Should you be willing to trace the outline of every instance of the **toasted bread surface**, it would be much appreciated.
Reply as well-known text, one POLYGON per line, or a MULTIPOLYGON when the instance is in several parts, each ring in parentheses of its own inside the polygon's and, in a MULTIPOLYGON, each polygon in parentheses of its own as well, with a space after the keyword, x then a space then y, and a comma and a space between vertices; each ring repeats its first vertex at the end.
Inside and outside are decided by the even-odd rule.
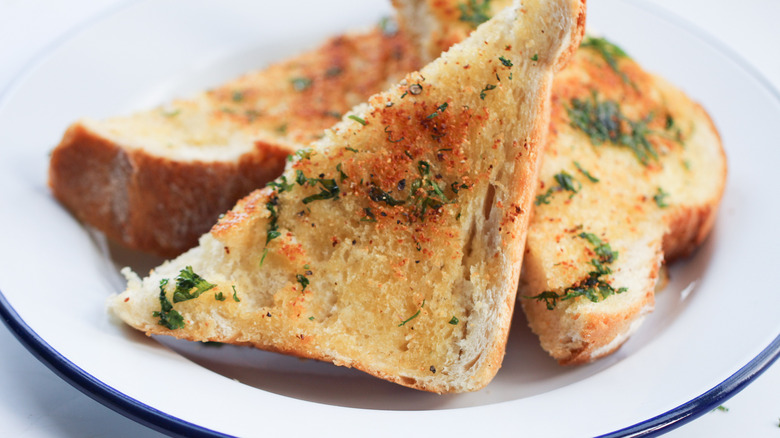
POLYGON ((726 163, 719 137, 705 111, 669 83, 643 70, 640 66, 603 39, 589 37, 568 68, 556 77, 550 137, 541 174, 534 218, 530 226, 520 295, 530 325, 547 351, 562 364, 584 363, 611 353, 623 343, 653 307, 655 286, 665 254, 674 259, 696 247, 710 231, 725 184, 726 163), (606 247, 613 253, 605 257, 606 247))
POLYGON ((128 290, 110 300, 113 311, 129 324, 148 333, 165 334, 191 340, 233 342, 351 366, 402 385, 435 392, 459 392, 480 389, 490 381, 501 365, 512 313, 544 136, 548 129, 549 95, 554 70, 579 42, 583 7, 577 0, 519 2, 482 26, 469 38, 383 94, 375 95, 288 164, 284 174, 267 188, 252 192, 201 238, 199 246, 156 269, 144 280, 129 272, 128 290), (531 43, 539 58, 533 62, 514 55, 507 47, 531 43), (180 282, 177 278, 192 278, 191 271, 216 286, 192 298, 200 281, 180 282), (502 64, 499 57, 514 59, 512 67, 502 64))
MULTIPOLYGON (((712 228, 726 180, 726 160, 717 131, 705 110, 663 79, 646 72, 618 48, 602 38, 589 38, 571 63, 556 77, 553 89, 553 113, 533 221, 530 225, 520 293, 530 327, 539 335, 543 348, 563 364, 584 363, 615 351, 639 325, 645 315, 653 309, 655 285, 661 263, 687 255, 701 243, 712 228), (613 252, 611 259, 599 256, 595 251, 600 246, 613 252)), ((504 2, 463 3, 456 1, 432 0, 420 3, 395 0, 402 27, 413 36, 423 58, 434 56, 472 32, 476 21, 489 18, 504 2)))
POLYGON ((347 110, 401 79, 404 74, 419 68, 420 62, 404 36, 388 27, 380 26, 366 32, 350 33, 330 39, 319 48, 242 77, 188 99, 177 100, 149 111, 103 120, 84 119, 72 124, 53 152, 49 172, 49 184, 55 197, 73 213, 75 217, 128 247, 171 257, 195 245, 199 236, 208 231, 215 221, 240 198, 278 176, 283 170, 285 157, 320 135, 324 129, 338 121, 347 110))

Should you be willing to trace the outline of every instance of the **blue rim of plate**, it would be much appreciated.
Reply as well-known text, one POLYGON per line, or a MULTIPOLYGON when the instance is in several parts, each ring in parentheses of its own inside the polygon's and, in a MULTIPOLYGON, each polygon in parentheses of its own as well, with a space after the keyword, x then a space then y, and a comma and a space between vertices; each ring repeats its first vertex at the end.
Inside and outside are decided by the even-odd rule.
MULTIPOLYGON (((86 395, 116 412, 150 428, 172 436, 191 437, 227 437, 231 436, 183 420, 156 409, 119 391, 83 370, 52 347, 31 328, 18 314, 0 289, 0 319, 31 354, 61 378, 86 395)), ((602 435, 599 438, 634 437, 652 437, 671 431, 714 409, 749 385, 780 357, 780 334, 755 357, 736 372, 706 392, 664 413, 616 431, 602 435)), ((764 76, 738 54, 686 20, 643 0, 624 0, 687 31, 729 58, 741 69, 755 80, 780 104, 780 94, 764 76)), ((50 53, 66 41, 93 24, 124 9, 140 0, 130 0, 107 10, 71 29, 36 54, 0 92, 0 104, 5 100, 6 96, 27 73, 50 53)))

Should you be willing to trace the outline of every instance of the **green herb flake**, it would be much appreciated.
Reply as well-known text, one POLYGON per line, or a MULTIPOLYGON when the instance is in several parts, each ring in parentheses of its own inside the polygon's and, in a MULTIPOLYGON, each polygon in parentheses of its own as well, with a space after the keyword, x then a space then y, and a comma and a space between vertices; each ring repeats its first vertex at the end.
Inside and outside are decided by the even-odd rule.
POLYGON ((225 301, 226 299, 223 293, 221 292, 219 292, 215 294, 215 300, 220 301, 225 301))
POLYGON ((484 100, 486 96, 486 92, 489 91, 494 90, 496 87, 496 85, 488 84, 481 90, 480 95, 480 99, 484 100))
POLYGON ((423 300, 422 305, 421 303, 420 309, 417 310, 417 312, 407 319, 398 324, 398 327, 404 326, 406 324, 416 318, 420 315, 421 311, 425 304, 425 300, 423 300))
POLYGON ((290 80, 295 91, 302 92, 308 89, 312 86, 312 79, 305 77, 297 77, 290 80))
POLYGON ((513 65, 512 61, 502 56, 501 56, 498 58, 505 67, 512 67, 513 65))
POLYGON ((348 146, 344 148, 345 150, 355 153, 356 153, 360 152, 356 149, 348 146))
POLYGON ((371 208, 364 208, 365 217, 361 218, 362 223, 363 222, 377 222, 375 215, 373 213, 371 208))
POLYGON ((542 204, 549 204, 551 196, 555 193, 562 191, 567 191, 571 192, 570 198, 580 191, 582 185, 572 175, 565 171, 562 171, 554 175, 554 179, 558 185, 552 186, 543 194, 536 196, 535 203, 536 207, 542 204))
POLYGON ((453 317, 449 320, 449 324, 453 325, 457 325, 459 323, 459 319, 455 316, 451 316, 453 317))
POLYGON ((236 103, 242 102, 244 99, 244 93, 241 91, 234 91, 232 95, 232 101, 236 103))
POLYGON ((343 172, 342 167, 342 163, 338 163, 336 167, 336 169, 339 174, 339 178, 340 182, 342 182, 346 179, 348 179, 348 176, 343 172))
POLYGON ((466 0, 466 2, 458 5, 461 14, 458 20, 469 24, 475 28, 490 19, 490 0, 466 0))
POLYGON ((598 145, 606 143, 629 148, 643 165, 647 165, 651 159, 658 160, 657 152, 647 137, 656 133, 650 130, 647 126, 653 115, 641 120, 631 120, 624 116, 617 102, 610 100, 600 100, 594 91, 589 98, 583 99, 574 98, 567 110, 571 125, 587 134, 593 144, 598 145))
POLYGON ((300 284, 302 288, 301 291, 305 291, 306 287, 310 284, 309 280, 306 276, 301 274, 297 274, 296 277, 297 282, 300 284))
POLYGON ((729 408, 723 405, 720 405, 713 409, 713 411, 715 410, 723 412, 729 412, 729 408))
MULTIPOLYGON (((387 140, 392 143, 397 143, 405 139, 405 137, 401 137, 400 139, 394 140, 392 138, 392 131, 389 131, 390 126, 388 125, 386 126, 385 127, 384 132, 387 133, 387 140)), ((431 118, 431 116, 428 117, 431 118)))
POLYGON ((538 301, 544 301, 548 310, 554 310, 559 301, 565 301, 583 296, 593 302, 600 302, 612 295, 627 292, 628 288, 622 287, 616 289, 602 277, 612 274, 612 270, 607 265, 617 260, 618 252, 613 251, 608 243, 603 242, 598 236, 592 233, 582 232, 577 236, 586 240, 595 247, 594 250, 598 258, 591 259, 590 263, 595 269, 588 273, 584 279, 566 288, 562 292, 546 291, 534 296, 525 296, 526 299, 534 299, 538 301))
POLYGON ((294 184, 288 184, 287 181, 286 176, 283 175, 275 180, 268 183, 267 186, 276 189, 277 193, 281 193, 286 191, 290 191, 294 186, 294 184))
POLYGON ((405 204, 406 201, 402 200, 398 200, 394 198, 388 193, 376 186, 377 185, 372 185, 369 191, 368 195, 370 199, 376 202, 383 202, 390 206, 397 206, 405 204))
POLYGON ((192 266, 187 266, 179 272, 179 274, 176 278, 176 288, 173 295, 173 303, 184 301, 197 298, 203 293, 214 288, 216 285, 208 282, 193 271, 192 266))
POLYGON ((600 181, 599 179, 595 177, 582 167, 581 166, 577 161, 574 161, 574 164, 578 171, 582 174, 590 181, 594 183, 598 183, 600 181))
POLYGON ((658 187, 656 193, 653 197, 653 199, 656 204, 659 208, 665 208, 669 207, 669 204, 667 204, 666 199, 669 195, 670 194, 666 192, 660 187, 658 187))
POLYGON ((538 54, 534 54, 530 59, 535 62, 539 60, 539 58, 538 54))
POLYGON ((164 279, 160 281, 159 287, 160 289, 159 299, 161 306, 161 311, 153 311, 153 316, 161 318, 157 323, 171 330, 180 329, 186 325, 181 314, 177 311, 173 309, 173 305, 167 298, 165 292, 165 288, 168 282, 168 279, 164 279))
POLYGON ((586 48, 590 48, 598 52, 613 71, 620 76, 623 81, 634 86, 626 74, 619 69, 618 64, 618 59, 623 58, 629 58, 629 56, 619 47, 604 38, 593 37, 587 36, 582 42, 580 47, 586 48))
POLYGON ((365 126, 367 123, 364 119, 356 115, 349 115, 348 118, 353 120, 365 126))
POLYGON ((232 285, 233 295, 233 300, 236 302, 240 302, 240 300, 237 295, 237 291, 235 285, 232 285))
POLYGON ((318 200, 337 199, 340 192, 339 186, 334 179, 318 178, 310 178, 309 181, 313 184, 320 183, 320 193, 315 194, 302 199, 302 204, 307 204, 318 200))
POLYGON ((446 110, 448 106, 448 102, 445 102, 436 109, 438 110, 434 112, 426 117, 426 119, 431 119, 437 116, 441 113, 442 113, 446 110))
POLYGON ((290 155, 287 157, 287 161, 293 162, 297 157, 300 160, 306 159, 310 159, 312 154, 312 149, 308 148, 301 148, 303 149, 298 149, 295 153, 290 155))

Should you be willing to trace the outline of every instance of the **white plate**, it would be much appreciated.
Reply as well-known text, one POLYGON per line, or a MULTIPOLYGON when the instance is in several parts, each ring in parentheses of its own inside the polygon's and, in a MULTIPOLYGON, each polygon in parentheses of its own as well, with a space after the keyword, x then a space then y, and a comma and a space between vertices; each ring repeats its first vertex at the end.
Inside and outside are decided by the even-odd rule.
POLYGON ((141 422, 172 434, 263 436, 295 432, 321 435, 478 434, 569 436, 650 434, 666 431, 712 409, 747 384, 780 354, 780 298, 773 275, 780 266, 780 239, 773 226, 778 216, 776 166, 780 159, 780 97, 736 57, 682 23, 643 3, 603 0, 590 4, 589 24, 627 50, 639 63, 678 84, 710 111, 722 135, 730 162, 728 186, 714 233, 701 250, 672 270, 672 282, 658 297, 657 310, 627 344, 611 357, 584 367, 560 368, 542 352, 519 314, 516 319, 502 370, 488 388, 473 394, 438 396, 402 388, 348 369, 238 347, 211 347, 161 338, 149 339, 112 321, 105 312, 105 298, 124 287, 117 268, 122 264, 149 265, 156 262, 105 244, 102 237, 83 228, 53 200, 46 186, 47 154, 70 122, 81 116, 105 117, 143 108, 208 87, 306 48, 339 31, 373 23, 390 10, 386 2, 337 0, 326 2, 295 0, 279 2, 141 0, 94 21, 46 53, 0 96, 0 293, 0 315, 21 341, 54 371, 96 399, 141 422))

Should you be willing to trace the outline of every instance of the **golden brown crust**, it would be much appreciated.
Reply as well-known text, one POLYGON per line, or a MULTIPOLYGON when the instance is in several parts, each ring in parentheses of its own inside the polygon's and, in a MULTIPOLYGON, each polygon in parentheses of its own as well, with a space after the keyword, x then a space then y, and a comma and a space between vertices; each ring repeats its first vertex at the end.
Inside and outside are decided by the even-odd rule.
POLYGON ((258 142, 254 150, 230 162, 186 162, 150 155, 143 151, 124 148, 86 128, 78 122, 69 128, 60 144, 52 154, 49 172, 49 184, 55 197, 79 219, 104 232, 108 237, 128 247, 172 257, 191 247, 202 233, 214 223, 220 213, 228 210, 234 203, 248 192, 272 179, 282 171, 288 151, 272 144, 258 142))
MULTIPOLYGON (((237 158, 204 161, 166 158, 152 148, 145 148, 146 139, 133 133, 134 125, 128 125, 120 141, 78 121, 69 128, 50 158, 49 184, 55 197, 81 221, 103 232, 111 239, 133 249, 150 252, 165 257, 175 256, 197 244, 197 239, 215 223, 218 216, 228 210, 241 197, 278 176, 284 168, 284 158, 294 151, 294 146, 310 142, 341 118, 343 113, 420 65, 404 35, 375 28, 367 32, 342 35, 330 39, 317 49, 254 73, 239 78, 203 95, 213 111, 208 117, 209 121, 231 130, 245 132, 257 141, 243 146, 248 151, 237 158)), ((157 110, 156 120, 187 139, 186 129, 175 125, 184 115, 178 112, 189 111, 185 101, 170 114, 157 110)), ((199 145, 178 145, 196 151, 199 145)))
POLYGON ((672 210, 665 219, 670 229, 663 239, 663 250, 666 263, 671 263, 677 260, 688 256, 699 247, 710 233, 715 223, 719 206, 724 192, 727 179, 728 167, 727 160, 720 135, 710 115, 701 105, 694 103, 695 111, 707 126, 707 130, 715 135, 717 144, 713 153, 718 156, 717 161, 719 168, 709 170, 717 173, 715 180, 718 186, 710 188, 710 195, 704 204, 690 205, 686 204, 674 205, 672 210))

